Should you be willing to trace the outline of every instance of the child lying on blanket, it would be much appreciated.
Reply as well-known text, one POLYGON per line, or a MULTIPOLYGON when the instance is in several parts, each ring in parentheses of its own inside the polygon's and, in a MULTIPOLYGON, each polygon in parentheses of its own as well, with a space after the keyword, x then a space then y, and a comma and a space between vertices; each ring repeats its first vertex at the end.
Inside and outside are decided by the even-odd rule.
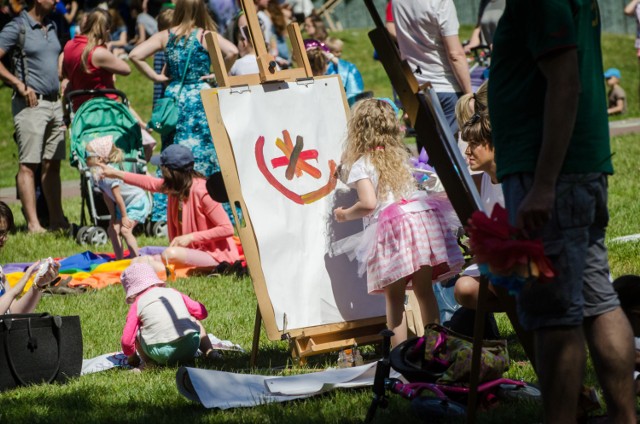
POLYGON ((199 347, 207 359, 217 358, 211 343, 200 321, 208 316, 205 306, 172 288, 166 288, 164 283, 149 264, 137 263, 131 265, 122 273, 121 282, 126 294, 126 302, 131 304, 126 320, 121 341, 123 351, 128 357, 128 363, 133 366, 139 366, 140 358, 146 363, 154 363, 160 365, 173 364, 192 360, 199 347))

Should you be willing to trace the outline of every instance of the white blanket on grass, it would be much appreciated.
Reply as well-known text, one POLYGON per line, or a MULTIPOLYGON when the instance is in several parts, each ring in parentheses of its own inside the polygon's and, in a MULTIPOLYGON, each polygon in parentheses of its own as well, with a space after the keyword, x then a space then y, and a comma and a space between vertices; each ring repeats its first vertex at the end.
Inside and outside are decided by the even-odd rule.
MULTIPOLYGON (((178 391, 187 398, 193 401, 202 403, 206 408, 215 408, 226 409, 240 407, 251 407, 263 404, 288 401, 313 396, 338 388, 349 388, 369 386, 373 384, 375 375, 376 363, 350 368, 329 369, 324 371, 290 376, 279 377, 234 373, 186 367, 179 368, 176 377, 178 391)), ((392 370, 391 377, 400 378, 399 374, 392 370)))
MULTIPOLYGON (((109 353, 98 356, 94 358, 83 360, 81 375, 103 371, 117 367, 130 367, 127 361, 127 356, 121 351, 119 352, 109 353)), ((246 352, 242 347, 227 340, 221 340, 212 334, 208 334, 208 336, 211 341, 212 345, 215 350, 220 350, 246 352)), ((196 357, 201 353, 198 351, 196 357)))

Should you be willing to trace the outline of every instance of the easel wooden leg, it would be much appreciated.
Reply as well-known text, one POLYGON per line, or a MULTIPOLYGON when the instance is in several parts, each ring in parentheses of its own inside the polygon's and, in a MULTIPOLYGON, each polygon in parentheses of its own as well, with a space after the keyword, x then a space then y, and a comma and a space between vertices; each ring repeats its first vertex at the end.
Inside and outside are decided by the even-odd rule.
POLYGON ((486 300, 488 289, 488 281, 485 277, 481 277, 479 283, 479 291, 476 309, 474 329, 473 346, 470 377, 470 388, 467 409, 467 423, 474 424, 476 420, 476 415, 478 400, 478 389, 480 373, 482 343, 483 339, 486 309, 486 300))
POLYGON ((327 11, 329 13, 326 13, 325 12, 324 17, 327 22, 329 29, 333 32, 337 31, 337 29, 332 17, 331 18, 331 13, 327 11))
MULTIPOLYGON (((479 287, 478 303, 476 311, 474 331, 472 360, 471 364, 470 387, 467 415, 467 422, 471 424, 475 423, 478 399, 478 395, 477 388, 479 384, 479 378, 482 342, 484 331, 484 327, 486 311, 486 299, 488 291, 488 281, 486 277, 481 277, 479 287)), ((526 355, 529 359, 535 371, 536 366, 535 361, 533 333, 524 329, 519 322, 516 309, 515 297, 508 294, 507 290, 503 288, 494 286, 500 307, 507 314, 526 355)))
POLYGON ((250 359, 250 366, 255 369, 257 365, 257 359, 259 347, 259 341, 260 337, 261 325, 262 321, 259 307, 257 307, 255 320, 254 327, 254 331, 252 345, 252 349, 250 359))

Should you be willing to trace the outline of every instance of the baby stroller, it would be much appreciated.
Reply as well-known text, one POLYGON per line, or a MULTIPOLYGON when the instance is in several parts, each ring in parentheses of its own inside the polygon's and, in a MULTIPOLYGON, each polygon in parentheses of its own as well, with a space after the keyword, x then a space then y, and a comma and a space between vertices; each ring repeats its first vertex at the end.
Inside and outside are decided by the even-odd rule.
POLYGON ((123 92, 113 89, 101 90, 76 90, 66 94, 65 111, 71 117, 71 106, 73 98, 79 96, 96 96, 84 102, 72 117, 70 136, 71 141, 70 158, 70 164, 78 168, 80 173, 81 195, 81 223, 74 236, 79 244, 87 244, 102 245, 108 242, 107 228, 111 217, 107 207, 98 188, 93 186, 91 172, 85 161, 85 148, 88 143, 98 137, 111 137, 114 144, 124 152, 125 159, 123 165, 125 171, 146 174, 146 163, 144 159, 141 130, 136 120, 130 112, 128 100, 123 92), (105 97, 106 94, 114 94, 120 98, 121 102, 105 97), (89 220, 87 220, 85 213, 85 205, 89 212, 89 220))
MULTIPOLYGON (((365 420, 367 423, 372 421, 378 406, 386 408, 388 401, 386 394, 387 390, 411 401, 411 408, 416 416, 425 422, 460 420, 466 416, 466 404, 470 390, 467 383, 441 383, 443 377, 451 365, 434 355, 434 359, 428 363, 424 360, 426 347, 425 336, 408 339, 392 350, 390 348, 390 339, 393 334, 390 330, 383 330, 383 357, 377 364, 373 388, 374 395, 365 420), (389 378, 391 368, 400 373, 408 383, 396 378, 389 378)), ((479 404, 489 408, 500 400, 519 399, 541 400, 541 392, 535 387, 525 382, 498 377, 499 378, 486 378, 477 388, 479 404)), ((434 350, 442 347, 441 337, 465 337, 431 323, 428 327, 442 329, 434 350)), ((490 370, 485 376, 491 375, 490 370)))

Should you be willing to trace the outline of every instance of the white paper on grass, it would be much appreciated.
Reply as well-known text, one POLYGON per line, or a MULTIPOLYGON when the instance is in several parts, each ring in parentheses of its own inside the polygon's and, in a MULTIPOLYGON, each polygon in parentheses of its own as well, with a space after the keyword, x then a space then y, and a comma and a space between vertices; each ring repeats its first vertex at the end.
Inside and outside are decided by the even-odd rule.
POLYGON ((325 185, 330 177, 329 159, 339 165, 342 147, 346 134, 346 117, 338 77, 317 80, 312 84, 282 83, 251 86, 249 91, 218 89, 218 95, 222 118, 233 149, 243 197, 251 219, 259 248, 261 264, 278 329, 283 331, 285 313, 287 330, 375 317, 384 316, 384 302, 382 296, 368 296, 366 288, 366 279, 357 277, 357 266, 343 255, 333 257, 329 254, 331 243, 362 230, 362 222, 337 223, 333 220, 332 211, 336 206, 350 206, 355 200, 353 191, 338 190, 315 202, 301 205, 289 199, 270 183, 259 169, 256 160, 256 144, 260 136, 264 137, 264 158, 268 171, 289 190, 298 194, 309 193, 325 185), (317 180, 306 173, 289 181, 285 177, 286 166, 272 168, 271 160, 284 155, 275 145, 277 138, 283 139, 283 130, 288 130, 294 145, 299 134, 304 139, 304 151, 317 150, 318 159, 306 161, 321 171, 321 177, 317 180))
MULTIPOLYGON (((372 363, 352 368, 332 369, 313 373, 282 377, 274 377, 258 375, 242 374, 186 367, 182 367, 177 371, 176 379, 179 392, 189 399, 200 402, 207 408, 214 408, 227 409, 237 407, 250 407, 268 403, 289 401, 319 394, 338 388, 352 388, 372 385, 375 377, 376 363, 372 363), (187 375, 189 379, 191 388, 184 380, 187 375)), ((394 378, 401 378, 400 374, 392 370, 390 376, 394 378)))
POLYGON ((108 353, 89 359, 84 359, 82 364, 81 375, 89 374, 108 370, 117 367, 129 367, 127 359, 127 355, 121 352, 116 352, 114 353, 108 353))
POLYGON ((356 367, 329 369, 321 372, 266 379, 265 383, 270 393, 280 395, 294 396, 308 394, 318 394, 338 387, 343 388, 356 387, 372 384, 375 377, 376 362, 356 367))
MULTIPOLYGON (((117 367, 131 368, 128 364, 128 357, 121 351, 119 352, 109 353, 98 356, 94 358, 84 359, 82 364, 81 375, 89 374, 108 370, 117 367)), ((245 350, 239 345, 227 340, 222 340, 211 334, 207 334, 212 344, 213 349, 217 350, 245 352, 245 350)), ((201 352, 197 350, 196 357, 200 356, 201 352)))
POLYGON ((288 396, 279 396, 271 394, 265 386, 264 382, 268 377, 259 375, 243 374, 187 367, 180 367, 177 372, 176 379, 178 391, 188 399, 200 402, 205 408, 214 408, 227 409, 241 407, 251 407, 269 403, 288 401, 311 396, 312 395, 288 396), (190 387, 184 382, 187 376, 190 381, 190 387))

